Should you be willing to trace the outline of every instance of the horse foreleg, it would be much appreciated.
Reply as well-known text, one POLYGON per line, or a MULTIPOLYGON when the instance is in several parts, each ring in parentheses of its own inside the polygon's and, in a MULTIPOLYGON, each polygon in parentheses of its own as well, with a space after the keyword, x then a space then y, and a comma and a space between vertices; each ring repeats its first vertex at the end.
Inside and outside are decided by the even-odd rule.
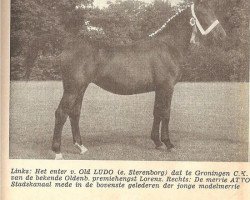
POLYGON ((157 149, 162 146, 162 142, 160 140, 160 135, 159 130, 160 128, 161 118, 159 114, 160 107, 160 103, 159 101, 161 98, 161 93, 158 91, 156 91, 155 94, 154 110, 153 112, 154 118, 151 134, 151 138, 156 146, 156 150, 157 149))
POLYGON ((161 140, 166 146, 169 150, 173 148, 174 146, 171 142, 170 140, 169 131, 170 112, 171 108, 171 103, 172 99, 173 91, 174 90, 170 89, 169 90, 168 89, 163 97, 163 104, 164 102, 162 109, 163 109, 162 112, 161 136, 161 140))
POLYGON ((156 146, 156 149, 160 148, 162 146, 162 142, 160 141, 159 130, 161 119, 159 117, 155 116, 154 115, 154 119, 151 133, 151 138, 156 146))
POLYGON ((172 89, 167 89, 164 87, 159 87, 161 88, 157 88, 155 97, 154 114, 154 122, 153 126, 154 134, 152 131, 151 137, 155 144, 156 144, 156 148, 160 147, 162 143, 161 142, 165 144, 168 149, 170 149, 174 147, 170 141, 169 133, 169 129, 170 111, 172 97, 173 91, 172 89), (159 139, 159 131, 160 121, 161 123, 161 136, 159 139))

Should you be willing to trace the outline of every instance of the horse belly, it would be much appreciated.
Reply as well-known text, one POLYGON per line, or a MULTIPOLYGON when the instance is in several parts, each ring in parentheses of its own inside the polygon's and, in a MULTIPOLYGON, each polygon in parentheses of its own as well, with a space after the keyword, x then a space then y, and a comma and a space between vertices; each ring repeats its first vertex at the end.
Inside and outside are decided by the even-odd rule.
POLYGON ((119 56, 113 59, 105 65, 101 67, 94 83, 100 87, 106 90, 116 94, 126 95, 142 93, 153 91, 154 89, 153 73, 148 60, 146 57, 142 56, 136 59, 132 57, 119 57, 119 56))

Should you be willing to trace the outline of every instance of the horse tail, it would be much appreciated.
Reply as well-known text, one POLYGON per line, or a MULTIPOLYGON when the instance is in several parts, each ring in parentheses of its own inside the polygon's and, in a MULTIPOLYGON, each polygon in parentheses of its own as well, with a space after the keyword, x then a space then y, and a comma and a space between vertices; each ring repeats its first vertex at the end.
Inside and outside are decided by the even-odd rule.
POLYGON ((44 47, 46 44, 46 42, 43 37, 41 38, 37 37, 39 38, 36 38, 32 41, 30 46, 28 47, 27 56, 26 56, 24 61, 23 66, 25 66, 25 74, 23 78, 27 81, 29 80, 32 69, 36 60, 38 56, 39 51, 44 48, 44 47))

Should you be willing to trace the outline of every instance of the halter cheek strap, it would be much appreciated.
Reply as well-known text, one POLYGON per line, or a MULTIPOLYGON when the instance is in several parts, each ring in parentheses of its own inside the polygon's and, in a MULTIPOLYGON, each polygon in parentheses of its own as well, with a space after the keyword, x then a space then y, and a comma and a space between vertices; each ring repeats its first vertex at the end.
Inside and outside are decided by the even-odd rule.
POLYGON ((198 28, 202 35, 206 35, 210 33, 219 23, 219 21, 217 20, 214 21, 210 27, 206 30, 204 30, 199 21, 195 13, 194 8, 194 4, 192 4, 191 7, 192 16, 195 20, 195 24, 198 28))
POLYGON ((194 24, 193 26, 192 35, 191 36, 190 43, 192 44, 196 44, 196 40, 195 40, 197 32, 197 28, 194 24))

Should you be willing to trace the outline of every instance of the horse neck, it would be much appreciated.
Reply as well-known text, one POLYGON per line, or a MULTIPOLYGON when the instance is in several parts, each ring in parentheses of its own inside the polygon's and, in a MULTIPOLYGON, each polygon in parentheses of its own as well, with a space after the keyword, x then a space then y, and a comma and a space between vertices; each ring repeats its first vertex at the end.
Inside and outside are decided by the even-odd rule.
POLYGON ((181 54, 185 55, 188 49, 192 32, 192 28, 189 22, 190 22, 191 14, 190 8, 188 8, 185 10, 169 22, 164 30, 159 34, 159 38, 168 42, 175 46, 181 53, 181 54))

